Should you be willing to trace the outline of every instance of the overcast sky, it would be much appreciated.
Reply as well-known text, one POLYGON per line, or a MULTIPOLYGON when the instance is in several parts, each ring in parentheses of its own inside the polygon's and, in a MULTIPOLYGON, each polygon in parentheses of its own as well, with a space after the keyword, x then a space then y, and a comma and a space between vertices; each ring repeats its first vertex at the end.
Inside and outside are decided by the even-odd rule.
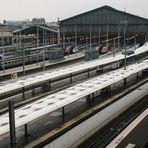
POLYGON ((57 21, 57 18, 60 18, 60 20, 85 12, 102 6, 107 5, 111 6, 117 9, 123 11, 125 7, 127 12, 137 15, 147 18, 148 18, 148 0, 0 0, 0 22, 3 22, 3 20, 23 20, 30 19, 30 20, 35 17, 43 17, 49 22, 53 21, 57 21))

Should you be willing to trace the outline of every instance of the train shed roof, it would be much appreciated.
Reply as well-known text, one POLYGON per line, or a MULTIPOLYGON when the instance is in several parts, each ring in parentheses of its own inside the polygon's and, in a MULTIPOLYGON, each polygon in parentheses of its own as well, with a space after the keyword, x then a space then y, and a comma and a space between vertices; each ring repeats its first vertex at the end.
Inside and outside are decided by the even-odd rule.
POLYGON ((132 17, 137 18, 140 20, 145 21, 148 23, 148 19, 146 18, 141 17, 137 15, 131 14, 124 11, 121 11, 107 5, 100 7, 86 12, 76 15, 66 19, 60 21, 60 23, 67 22, 68 21, 76 18, 84 15, 91 14, 94 12, 97 12, 101 10, 110 10, 117 13, 124 14, 124 15, 132 17))
POLYGON ((13 31, 13 34, 20 34, 18 33, 25 34, 36 34, 37 30, 38 27, 39 31, 41 30, 45 30, 49 33, 58 33, 58 31, 57 30, 52 28, 52 27, 47 26, 43 25, 45 26, 39 25, 28 25, 30 26, 21 27, 23 28, 13 31))

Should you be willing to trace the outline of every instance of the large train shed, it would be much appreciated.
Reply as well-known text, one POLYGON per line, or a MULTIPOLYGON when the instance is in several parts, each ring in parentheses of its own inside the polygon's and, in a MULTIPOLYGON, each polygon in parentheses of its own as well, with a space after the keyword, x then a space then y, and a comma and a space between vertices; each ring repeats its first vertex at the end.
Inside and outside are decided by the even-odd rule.
POLYGON ((113 8, 109 6, 104 6, 78 15, 77 15, 64 20, 60 21, 60 32, 62 40, 68 41, 68 40, 72 41, 76 41, 76 36, 78 42, 84 42, 85 40, 90 38, 90 32, 91 34, 91 38, 94 40, 99 40, 99 37, 104 37, 100 39, 102 40, 106 38, 106 35, 108 40, 114 37, 116 40, 120 35, 122 40, 125 33, 126 34, 127 40, 131 40, 135 38, 139 39, 139 41, 143 42, 147 40, 148 30, 148 19, 144 18, 131 14, 128 13, 124 11, 120 11, 113 8))
POLYGON ((34 24, 27 26, 23 27, 20 29, 13 31, 13 35, 17 38, 17 36, 22 36, 23 40, 25 38, 27 41, 27 38, 35 40, 36 43, 37 37, 39 41, 43 42, 43 39, 47 42, 51 44, 57 43, 57 34, 58 32, 57 27, 53 27, 45 25, 41 25, 34 24))

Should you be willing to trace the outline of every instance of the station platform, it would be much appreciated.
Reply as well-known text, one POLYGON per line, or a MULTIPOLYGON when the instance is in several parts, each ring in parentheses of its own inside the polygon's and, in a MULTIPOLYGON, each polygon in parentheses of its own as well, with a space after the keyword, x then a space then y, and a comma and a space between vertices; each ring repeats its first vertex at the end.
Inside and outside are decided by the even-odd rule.
POLYGON ((130 125, 115 138, 106 148, 144 148, 148 147, 148 107, 144 112, 133 121, 130 125))

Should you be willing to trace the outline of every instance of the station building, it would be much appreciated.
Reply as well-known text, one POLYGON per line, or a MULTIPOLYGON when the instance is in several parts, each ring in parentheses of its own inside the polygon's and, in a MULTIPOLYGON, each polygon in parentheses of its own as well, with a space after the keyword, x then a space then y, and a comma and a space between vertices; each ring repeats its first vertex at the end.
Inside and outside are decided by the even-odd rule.
POLYGON ((100 40, 102 40, 100 42, 106 41, 111 42, 115 39, 115 41, 119 41, 123 43, 124 35, 125 33, 126 38, 126 42, 134 42, 136 41, 141 42, 145 42, 146 39, 147 41, 148 29, 148 19, 144 18, 122 11, 117 10, 109 6, 105 6, 98 8, 69 18, 68 18, 59 22, 60 24, 60 33, 61 39, 65 42, 77 41, 78 42, 85 42, 90 39, 90 35, 91 35, 92 41, 96 42, 100 40))

